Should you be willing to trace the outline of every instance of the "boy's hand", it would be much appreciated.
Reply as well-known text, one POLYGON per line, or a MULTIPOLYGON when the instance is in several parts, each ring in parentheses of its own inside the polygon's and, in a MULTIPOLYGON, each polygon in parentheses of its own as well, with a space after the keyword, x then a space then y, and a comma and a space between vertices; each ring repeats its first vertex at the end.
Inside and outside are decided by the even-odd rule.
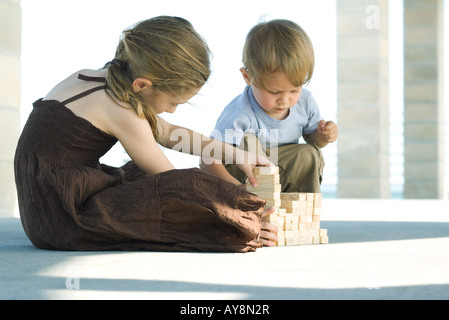
POLYGON ((256 178, 254 175, 253 168, 256 166, 274 166, 274 164, 266 158, 264 156, 252 154, 250 153, 246 153, 246 159, 245 163, 241 164, 237 163, 237 166, 244 172, 247 177, 248 181, 254 188, 257 187, 258 183, 256 178))
POLYGON ((321 120, 318 125, 317 129, 318 137, 322 142, 327 143, 332 143, 336 141, 338 137, 338 128, 336 124, 332 121, 327 121, 321 120))

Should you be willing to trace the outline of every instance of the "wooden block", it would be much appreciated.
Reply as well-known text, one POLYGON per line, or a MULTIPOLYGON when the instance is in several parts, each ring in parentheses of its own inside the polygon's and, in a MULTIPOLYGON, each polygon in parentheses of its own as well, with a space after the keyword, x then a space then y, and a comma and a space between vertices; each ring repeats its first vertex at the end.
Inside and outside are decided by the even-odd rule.
POLYGON ((279 232, 281 232, 285 230, 285 221, 284 217, 280 216, 276 216, 270 215, 271 216, 267 216, 262 219, 263 222, 268 222, 276 225, 278 229, 279 232))
POLYGON ((255 194, 261 198, 265 200, 278 200, 280 204, 281 203, 280 196, 279 198, 280 192, 267 192, 251 191, 255 194))
POLYGON ((306 202, 304 201, 300 201, 300 205, 298 211, 298 215, 306 215, 307 213, 306 202))
POLYGON ((292 235, 292 232, 290 231, 286 231, 284 232, 285 238, 285 245, 287 246, 292 245, 293 242, 294 244, 294 239, 292 235))
POLYGON ((300 202, 296 200, 282 200, 281 198, 281 207, 286 208, 299 208, 300 204, 300 202))
POLYGON ((298 231, 285 231, 285 245, 288 246, 297 245, 298 239, 299 239, 299 235, 298 231))
POLYGON ((304 213, 308 216, 312 216, 313 214, 314 208, 312 207, 307 207, 306 209, 306 213, 304 213))
POLYGON ((320 222, 312 222, 312 229, 316 230, 320 230, 320 222))
POLYGON ((253 169, 253 173, 256 175, 270 175, 279 174, 279 167, 256 167, 253 169))
POLYGON ((277 174, 272 174, 270 175, 256 175, 256 179, 258 180, 258 185, 255 189, 248 183, 246 184, 247 190, 256 194, 270 192, 274 192, 279 193, 276 198, 280 198, 281 185, 279 183, 279 175, 277 174))
POLYGON ((307 238, 306 239, 306 244, 313 244, 313 237, 309 237, 307 238))
POLYGON ((312 230, 308 229, 304 230, 300 230, 299 232, 299 236, 302 238, 308 238, 313 236, 312 230))
POLYGON ((308 204, 308 206, 312 206, 313 207, 315 196, 315 194, 313 193, 307 193, 306 196, 306 200, 308 204))
POLYGON ((321 210, 323 209, 314 207, 313 211, 313 215, 320 215, 321 214, 321 210))
POLYGON ((284 231, 282 231, 277 233, 278 240, 276 244, 278 246, 285 246, 285 235, 284 231))
POLYGON ((314 193, 314 208, 321 208, 322 206, 321 207, 322 194, 320 193, 314 193))
POLYGON ((289 224, 285 224, 285 231, 298 231, 298 224, 291 223, 289 224))
POLYGON ((283 193, 281 192, 280 196, 281 200, 298 200, 300 199, 295 199, 295 196, 299 194, 297 193, 283 193))
POLYGON ((281 204, 281 208, 286 211, 287 214, 289 214, 293 215, 298 216, 300 215, 300 211, 299 208, 283 208, 282 205, 282 201, 281 204))
POLYGON ((268 184, 279 185, 280 187, 279 177, 278 175, 266 175, 262 176, 256 176, 257 181, 259 186, 264 184, 268 184))
MULTIPOLYGON (((316 223, 312 222, 307 222, 305 223, 306 225, 307 230, 313 230, 317 229, 314 227, 316 227, 316 223)), ((318 228, 317 230, 319 230, 318 228)))
POLYGON ((262 196, 261 198, 265 200, 266 200, 266 204, 265 207, 279 207, 281 204, 281 200, 279 199, 264 199, 262 196))
MULTIPOLYGON (((327 235, 327 229, 311 229, 312 226, 319 224, 318 222, 302 223, 298 223, 299 217, 290 214, 286 214, 280 217, 277 213, 264 217, 263 221, 266 221, 278 224, 278 227, 283 224, 285 229, 277 233, 278 241, 276 242, 276 246, 291 246, 300 245, 323 244, 329 243, 329 239, 327 235)), ((318 215, 315 219, 316 220, 320 219, 318 215)), ((278 207, 277 210, 281 210, 278 207)))
POLYGON ((258 194, 258 193, 262 193, 269 192, 269 193, 274 192, 280 193, 281 189, 281 185, 273 182, 266 182, 264 183, 260 181, 258 181, 259 183, 257 187, 256 188, 252 187, 248 182, 247 187, 247 191, 258 194))
POLYGON ((314 202, 314 194, 312 193, 307 193, 306 208, 306 213, 307 215, 311 215, 313 214, 314 202))
POLYGON ((278 226, 278 230, 280 230, 284 231, 285 229, 285 218, 283 216, 279 216, 277 220, 274 223, 278 226))
POLYGON ((326 236, 320 236, 320 244, 328 244, 329 242, 329 238, 326 236))
MULTIPOLYGON (((286 217, 289 217, 289 220, 288 220, 291 225, 292 223, 292 227, 293 229, 291 230, 298 230, 299 224, 299 217, 294 215, 288 216, 287 214, 286 217)), ((287 223, 287 218, 285 220, 287 223)))
POLYGON ((300 207, 300 203, 299 201, 281 200, 281 205, 280 207, 286 210, 286 212, 299 216, 301 214, 300 207))
POLYGON ((263 222, 270 222, 270 223, 275 221, 279 218, 278 215, 274 214, 269 214, 271 215, 263 216, 261 220, 263 222))
POLYGON ((312 216, 306 215, 300 215, 299 218, 299 223, 309 223, 313 222, 312 220, 312 216))
POLYGON ((289 212, 299 215, 305 215, 307 212, 306 208, 307 204, 306 199, 306 193, 281 193, 280 198, 281 196, 281 206, 285 208, 290 209, 289 212))
MULTIPOLYGON (((298 224, 297 220, 286 220, 285 223, 285 228, 284 226, 285 231, 298 231, 299 229, 299 222, 298 224)), ((285 216, 288 217, 288 216, 289 215, 285 216)))
POLYGON ((267 182, 271 182, 280 183, 280 178, 279 174, 269 174, 265 175, 255 175, 258 181, 267 182))
POLYGON ((312 218, 312 222, 316 223, 320 223, 320 215, 313 215, 312 218))
POLYGON ((319 231, 319 235, 323 237, 327 237, 328 236, 327 231, 327 229, 320 229, 319 231))
POLYGON ((281 200, 287 200, 302 201, 306 201, 306 193, 281 193, 281 200))
POLYGON ((298 241, 300 245, 306 245, 313 244, 313 238, 311 237, 300 237, 298 241))

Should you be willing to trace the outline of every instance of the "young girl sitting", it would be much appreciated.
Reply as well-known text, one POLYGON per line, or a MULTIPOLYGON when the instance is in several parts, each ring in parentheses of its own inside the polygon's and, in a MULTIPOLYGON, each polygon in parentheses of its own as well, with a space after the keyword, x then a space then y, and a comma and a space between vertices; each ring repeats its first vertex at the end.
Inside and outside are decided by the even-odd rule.
MULTIPOLYGON (((264 201, 239 186, 196 168, 176 170, 161 150, 158 144, 171 149, 177 142, 170 139, 172 130, 185 130, 188 137, 198 136, 193 131, 170 124, 158 117, 159 113, 176 111, 176 105, 185 103, 199 91, 210 75, 209 49, 189 22, 181 18, 162 16, 143 21, 124 31, 113 60, 100 70, 82 70, 73 74, 54 87, 45 97, 36 101, 18 143, 15 158, 15 174, 21 220, 26 234, 36 247, 44 249, 67 250, 146 250, 169 251, 222 251, 241 252, 252 251, 263 245, 272 245, 276 238, 274 225, 260 223, 264 210, 264 201), (132 160, 120 168, 100 164, 99 160, 119 140, 132 160)), ((253 165, 272 165, 266 158, 243 152, 216 140, 202 139, 201 150, 215 145, 222 153, 216 157, 239 164, 239 168, 256 183, 252 171, 253 165)), ((195 151, 195 155, 201 156, 201 151, 195 151)))

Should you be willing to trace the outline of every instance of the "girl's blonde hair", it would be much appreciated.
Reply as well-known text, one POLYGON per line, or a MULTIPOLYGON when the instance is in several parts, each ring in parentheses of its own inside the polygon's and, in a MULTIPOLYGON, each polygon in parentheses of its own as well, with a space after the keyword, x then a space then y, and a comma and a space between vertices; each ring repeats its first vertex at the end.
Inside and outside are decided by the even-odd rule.
POLYGON ((142 21, 123 31, 122 35, 116 50, 115 59, 106 65, 109 67, 106 78, 107 85, 114 93, 119 100, 129 103, 135 110, 139 116, 148 120, 153 131, 154 136, 158 139, 157 124, 157 117, 151 107, 146 104, 138 93, 134 92, 132 86, 133 80, 139 77, 149 79, 152 83, 152 87, 158 92, 177 96, 181 96, 203 86, 207 81, 210 75, 210 51, 204 40, 187 20, 177 17, 161 16, 142 21))
POLYGON ((303 29, 297 24, 289 20, 278 19, 260 23, 252 28, 247 36, 243 52, 243 63, 255 85, 265 88, 264 83, 271 73, 283 71, 291 83, 297 87, 309 83, 313 74, 314 66, 314 53, 312 44, 310 39, 303 29))

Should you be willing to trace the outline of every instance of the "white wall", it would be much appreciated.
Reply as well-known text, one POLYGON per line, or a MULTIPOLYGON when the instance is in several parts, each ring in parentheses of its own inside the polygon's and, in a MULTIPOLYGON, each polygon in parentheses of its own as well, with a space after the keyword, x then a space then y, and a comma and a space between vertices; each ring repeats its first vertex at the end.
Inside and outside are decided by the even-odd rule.
MULTIPOLYGON (((112 59, 121 31, 138 21, 160 15, 177 15, 188 19, 207 41, 213 53, 213 73, 208 83, 192 101, 192 105, 179 106, 176 114, 164 116, 168 121, 194 129, 206 135, 210 133, 220 112, 230 100, 242 91, 245 85, 239 72, 241 65, 241 53, 245 37, 250 28, 261 19, 284 18, 296 21, 307 31, 314 45, 316 56, 316 68, 310 87, 326 119, 336 120, 336 0, 279 0, 274 3, 266 0, 219 1, 194 0, 190 1, 174 0, 161 1, 147 0, 22 0, 22 97, 21 102, 22 125, 30 112, 32 102, 46 94, 56 83, 75 71, 84 68, 99 68, 106 62, 112 59)), ((392 132, 391 181, 393 193, 400 194, 403 182, 402 115, 402 28, 400 15, 403 0, 390 0, 391 72, 392 78, 390 82, 392 132)), ((323 192, 332 195, 335 191, 337 179, 336 159, 336 144, 323 149, 326 162, 323 192)), ((198 158, 166 150, 167 155, 177 168, 197 166, 198 158)), ((109 164, 120 165, 124 160, 122 149, 117 148, 102 159, 109 164)), ((446 174, 449 182, 449 111, 446 119, 446 174)), ((449 99, 446 94, 446 111, 449 99)), ((446 2, 446 18, 449 10, 446 2)), ((449 69, 446 63, 446 76, 449 69)))

